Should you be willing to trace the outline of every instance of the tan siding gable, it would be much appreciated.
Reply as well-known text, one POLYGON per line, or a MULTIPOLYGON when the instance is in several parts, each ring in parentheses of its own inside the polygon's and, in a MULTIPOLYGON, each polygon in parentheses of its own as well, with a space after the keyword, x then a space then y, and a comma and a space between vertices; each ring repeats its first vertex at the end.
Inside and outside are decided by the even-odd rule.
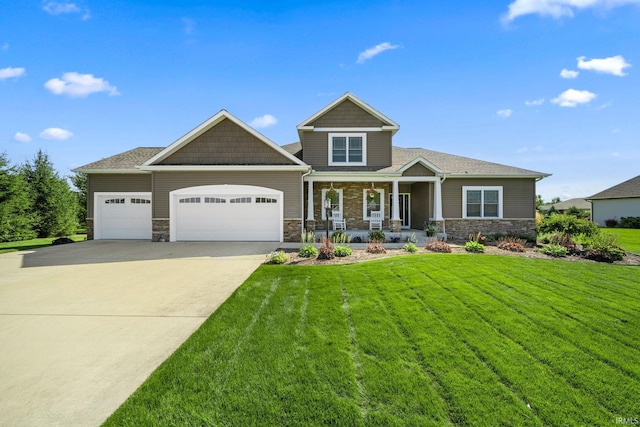
MULTIPOLYGON (((391 156, 391 131, 384 131, 382 132, 367 132, 367 144, 366 149, 367 153, 366 168, 380 168, 389 167, 392 161, 391 156)), ((329 132, 314 132, 306 131, 303 135, 303 161, 311 166, 325 169, 328 165, 329 132)), ((352 170, 354 171, 363 170, 364 166, 337 166, 334 170, 352 170)))
POLYGON ((193 140, 165 159, 158 163, 162 165, 290 165, 295 163, 228 119, 224 119, 215 126, 193 140))
POLYGON ((407 169, 403 174, 403 176, 435 176, 435 173, 420 163, 416 163, 416 164, 407 169))
POLYGON ((347 99, 327 112, 310 124, 311 126, 318 127, 379 127, 385 125, 382 121, 367 112, 350 100, 347 99))

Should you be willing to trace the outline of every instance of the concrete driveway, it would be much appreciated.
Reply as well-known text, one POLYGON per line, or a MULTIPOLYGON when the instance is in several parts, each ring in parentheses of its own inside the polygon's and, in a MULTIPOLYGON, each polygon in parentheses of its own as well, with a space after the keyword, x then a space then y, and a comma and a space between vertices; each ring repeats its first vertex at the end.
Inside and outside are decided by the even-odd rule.
POLYGON ((275 249, 278 243, 157 243, 134 241, 91 241, 80 243, 0 255, 0 426, 98 426, 182 343, 201 325, 204 321, 265 259, 265 254, 275 249))

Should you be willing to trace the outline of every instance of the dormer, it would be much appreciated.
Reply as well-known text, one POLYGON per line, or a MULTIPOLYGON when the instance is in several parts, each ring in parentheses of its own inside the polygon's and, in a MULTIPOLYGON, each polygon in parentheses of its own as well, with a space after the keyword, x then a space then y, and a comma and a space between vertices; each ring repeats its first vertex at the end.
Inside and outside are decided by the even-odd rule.
POLYGON ((352 94, 348 92, 299 124, 297 127, 302 147, 303 161, 317 170, 374 170, 391 166, 392 162, 392 136, 398 131, 399 127, 396 123, 352 94))

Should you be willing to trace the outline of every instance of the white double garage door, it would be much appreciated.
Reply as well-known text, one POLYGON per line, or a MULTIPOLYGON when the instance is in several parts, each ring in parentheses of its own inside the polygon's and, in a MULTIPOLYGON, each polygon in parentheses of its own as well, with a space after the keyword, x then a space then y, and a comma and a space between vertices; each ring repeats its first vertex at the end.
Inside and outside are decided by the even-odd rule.
MULTIPOLYGON (((283 231, 283 192, 265 187, 235 185, 213 185, 185 188, 169 192, 170 241, 282 241, 283 231)), ((151 193, 95 193, 95 202, 94 239, 151 239, 152 233, 151 221, 152 217, 151 193)))

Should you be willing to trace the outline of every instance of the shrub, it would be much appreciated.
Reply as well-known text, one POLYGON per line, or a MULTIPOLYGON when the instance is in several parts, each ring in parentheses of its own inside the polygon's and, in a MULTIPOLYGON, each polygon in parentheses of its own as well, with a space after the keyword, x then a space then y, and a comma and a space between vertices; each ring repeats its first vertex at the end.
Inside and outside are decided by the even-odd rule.
POLYGON ((352 243, 362 243, 362 238, 360 236, 356 236, 352 238, 352 243))
POLYGON ((497 247, 500 249, 515 252, 525 252, 525 247, 526 241, 527 240, 511 236, 507 236, 499 238, 497 247))
POLYGON ((305 229, 301 235, 301 242, 304 243, 314 243, 315 241, 315 232, 311 231, 306 231, 305 229))
POLYGON ((614 228, 618 226, 618 221, 615 219, 608 219, 604 221, 607 228, 614 228))
MULTIPOLYGON (((468 239, 470 242, 474 242, 478 243, 482 245, 486 244, 487 240, 487 236, 483 235, 479 230, 477 233, 470 234, 468 239)), ((484 252, 484 247, 483 250, 484 252)))
POLYGON ((485 247, 483 244, 476 241, 471 241, 471 240, 465 243, 465 250, 468 252, 479 253, 483 253, 485 249, 485 247))
POLYGON ((336 245, 334 248, 334 253, 336 257, 344 257, 352 255, 352 250, 350 247, 344 246, 340 246, 336 245))
POLYGON ((330 239, 323 237, 322 240, 322 244, 319 251, 317 258, 319 260, 328 260, 336 258, 334 252, 333 244, 330 239))
POLYGON ((622 228, 627 228, 640 229, 640 217, 622 217, 620 220, 619 227, 622 228))
POLYGON ((386 250, 382 245, 378 244, 369 244, 366 250, 368 253, 377 254, 381 254, 386 253, 386 250))
POLYGON ((585 258, 602 262, 610 262, 622 260, 625 255, 625 253, 623 249, 616 245, 617 241, 617 236, 607 233, 598 233, 597 235, 591 236, 584 239, 583 245, 587 251, 584 256, 585 258))
POLYGON ((380 243, 384 242, 385 238, 385 233, 381 230, 373 230, 369 232, 369 241, 372 242, 376 243, 380 243))
POLYGON ((345 231, 341 230, 337 230, 332 234, 331 239, 333 243, 349 243, 351 239, 351 237, 346 235, 345 231))
POLYGON ((289 261, 290 259, 289 255, 282 251, 278 251, 274 252, 270 253, 272 254, 267 255, 267 259, 266 263, 269 264, 283 264, 289 261))
POLYGON ((544 246, 539 250, 540 252, 549 256, 556 257, 565 257, 567 254, 567 249, 564 247, 560 245, 556 244, 549 244, 544 246))
POLYGON ((410 242, 410 243, 405 244, 403 247, 404 250, 411 253, 414 253, 418 251, 418 247, 413 243, 410 242))
MULTIPOLYGON (((550 244, 554 244, 559 245, 565 248, 568 254, 574 255, 580 253, 580 248, 573 238, 570 234, 559 232, 550 234, 548 239, 550 244)), ((589 238, 584 234, 580 234, 577 236, 583 236, 583 238, 589 238)))
POLYGON ((582 233, 589 236, 597 233, 599 229, 597 225, 586 219, 579 219, 571 215, 554 214, 543 219, 542 223, 538 226, 538 232, 547 233, 559 232, 571 235, 576 235, 582 233))
POLYGON ((306 258, 314 257, 318 255, 318 249, 316 248, 312 245, 306 245, 299 249, 299 251, 298 256, 306 258))
POLYGON ((447 253, 451 253, 452 251, 450 246, 444 242, 440 241, 429 242, 425 247, 425 249, 434 252, 447 253))

